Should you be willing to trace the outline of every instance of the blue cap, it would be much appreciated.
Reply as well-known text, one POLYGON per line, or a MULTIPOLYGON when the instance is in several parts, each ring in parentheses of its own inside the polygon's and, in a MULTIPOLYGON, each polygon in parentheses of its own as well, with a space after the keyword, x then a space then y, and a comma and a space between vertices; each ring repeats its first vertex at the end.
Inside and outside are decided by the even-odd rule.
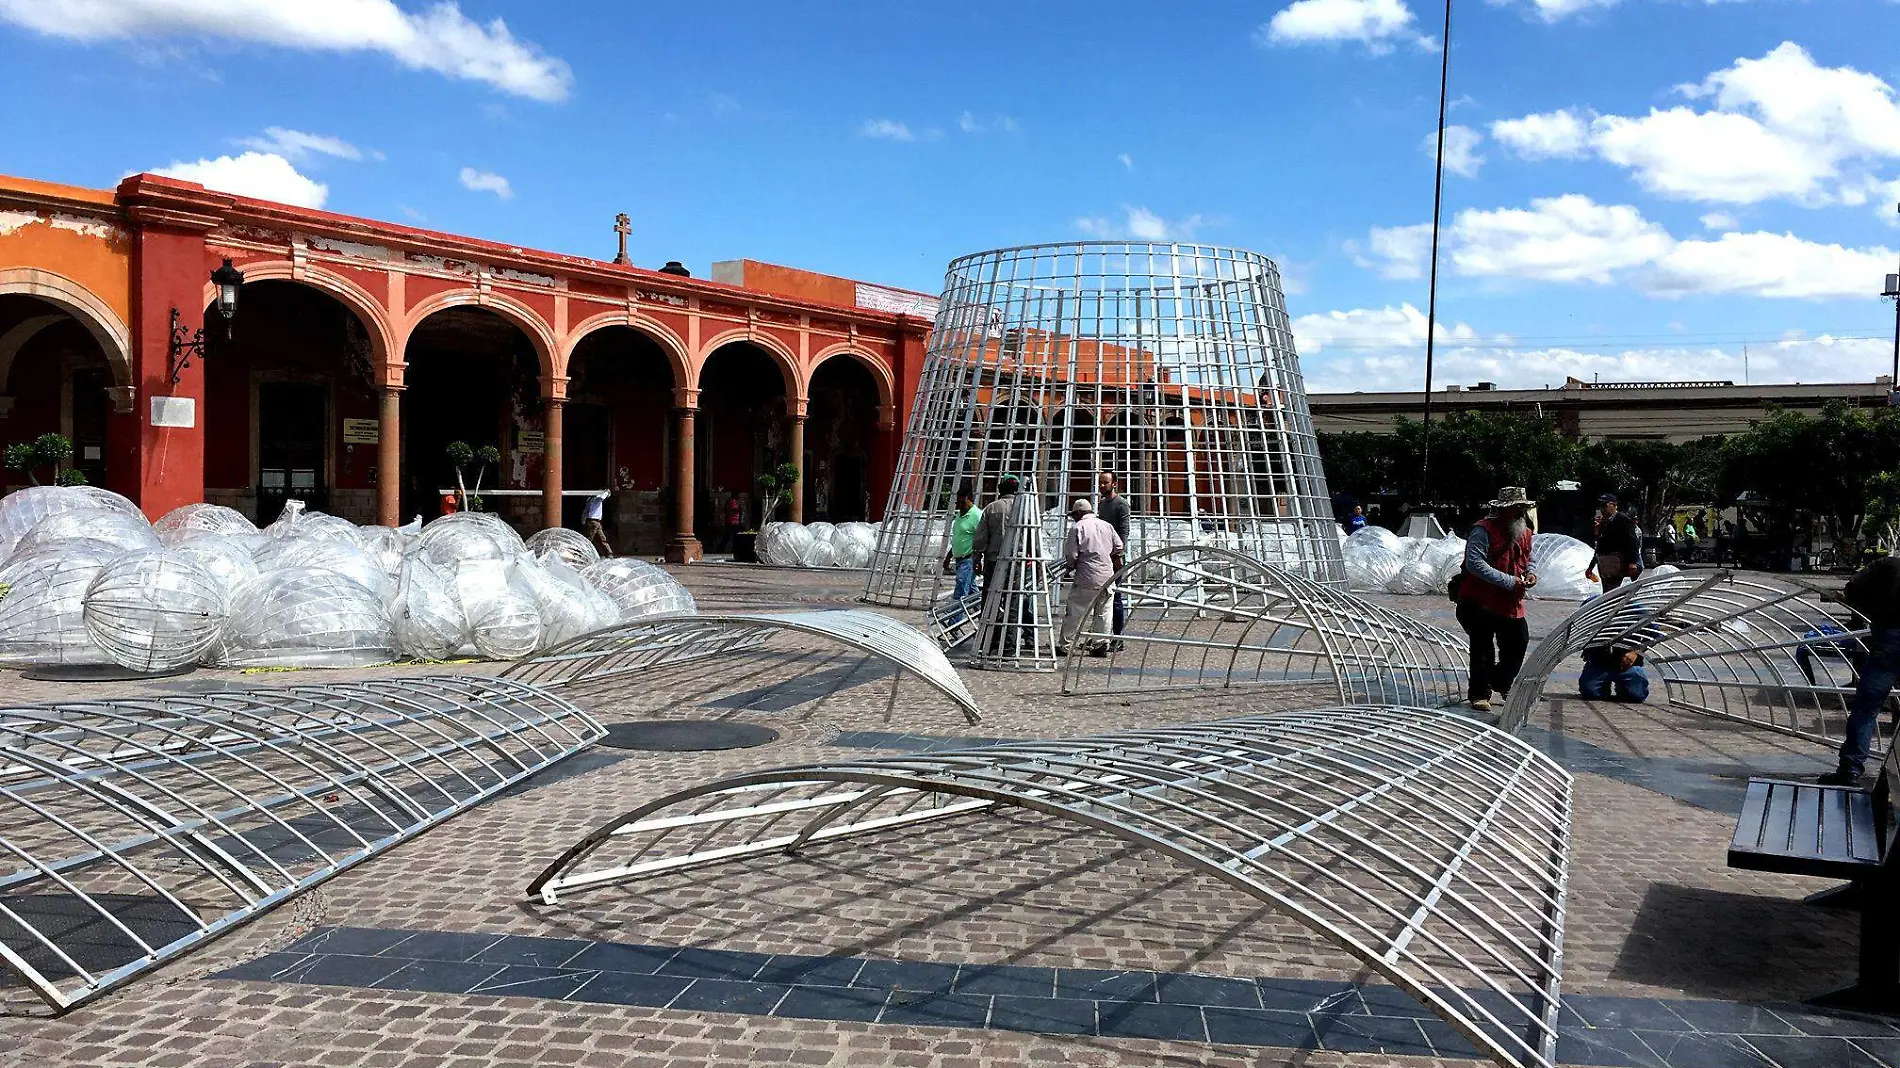
POLYGON ((1617 499, 1616 495, 1607 493, 1598 498, 1600 503, 1616 503, 1617 499))

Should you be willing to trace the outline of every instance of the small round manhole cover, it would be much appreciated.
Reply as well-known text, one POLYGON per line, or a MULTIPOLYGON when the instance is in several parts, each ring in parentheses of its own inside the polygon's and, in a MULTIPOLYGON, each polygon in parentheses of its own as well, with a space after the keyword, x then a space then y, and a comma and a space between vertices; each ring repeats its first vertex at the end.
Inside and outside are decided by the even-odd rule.
POLYGON ((83 683, 88 682, 118 682, 166 678, 187 674, 196 669, 194 665, 159 671, 142 671, 115 664, 58 664, 37 666, 23 671, 21 677, 28 680, 83 683))
POLYGON ((710 751, 753 747, 770 743, 780 737, 779 732, 760 725, 712 720, 689 720, 685 721, 642 721, 614 724, 608 727, 606 737, 598 744, 608 747, 632 750, 671 752, 710 751))

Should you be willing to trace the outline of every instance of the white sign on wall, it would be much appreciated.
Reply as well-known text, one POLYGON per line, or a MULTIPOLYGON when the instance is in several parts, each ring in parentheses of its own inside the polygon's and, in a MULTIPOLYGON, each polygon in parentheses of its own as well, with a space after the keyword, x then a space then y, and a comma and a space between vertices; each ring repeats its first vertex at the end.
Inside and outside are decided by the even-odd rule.
POLYGON ((150 422, 153 427, 183 428, 191 428, 195 426, 195 400, 189 397, 153 396, 151 400, 150 422))
POLYGON ((855 304, 859 308, 934 320, 940 303, 937 298, 865 283, 856 283, 855 304))

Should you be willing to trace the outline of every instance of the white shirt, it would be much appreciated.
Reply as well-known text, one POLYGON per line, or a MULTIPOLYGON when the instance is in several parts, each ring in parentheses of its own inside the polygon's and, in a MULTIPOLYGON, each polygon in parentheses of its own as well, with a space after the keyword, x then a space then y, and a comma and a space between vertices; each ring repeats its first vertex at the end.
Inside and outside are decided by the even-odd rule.
POLYGON ((1075 566, 1074 584, 1079 587, 1098 588, 1107 585, 1114 575, 1112 554, 1123 551, 1124 543, 1114 527, 1090 512, 1071 525, 1065 540, 1064 557, 1075 566))
POLYGON ((600 520, 603 516, 604 498, 596 496, 588 499, 585 508, 585 519, 590 520, 600 520))

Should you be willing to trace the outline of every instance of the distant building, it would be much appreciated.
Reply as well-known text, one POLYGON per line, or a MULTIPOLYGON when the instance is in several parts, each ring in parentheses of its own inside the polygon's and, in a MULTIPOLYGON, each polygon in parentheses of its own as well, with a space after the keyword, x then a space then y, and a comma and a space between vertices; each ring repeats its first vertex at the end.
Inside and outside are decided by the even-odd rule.
MULTIPOLYGON (((1891 402, 1892 379, 1884 375, 1868 383, 1738 385, 1729 381, 1638 382, 1585 382, 1573 377, 1557 388, 1501 390, 1485 382, 1472 387, 1453 385, 1433 396, 1433 416, 1464 411, 1506 411, 1553 419, 1565 434, 1590 439, 1645 439, 1684 442, 1708 435, 1738 433, 1766 415, 1771 406, 1813 414, 1829 401, 1840 400, 1859 407, 1885 407, 1891 402)), ((1422 394, 1415 392, 1313 393, 1309 398, 1316 430, 1325 433, 1362 431, 1391 432, 1395 418, 1419 419, 1423 412, 1422 394)))

